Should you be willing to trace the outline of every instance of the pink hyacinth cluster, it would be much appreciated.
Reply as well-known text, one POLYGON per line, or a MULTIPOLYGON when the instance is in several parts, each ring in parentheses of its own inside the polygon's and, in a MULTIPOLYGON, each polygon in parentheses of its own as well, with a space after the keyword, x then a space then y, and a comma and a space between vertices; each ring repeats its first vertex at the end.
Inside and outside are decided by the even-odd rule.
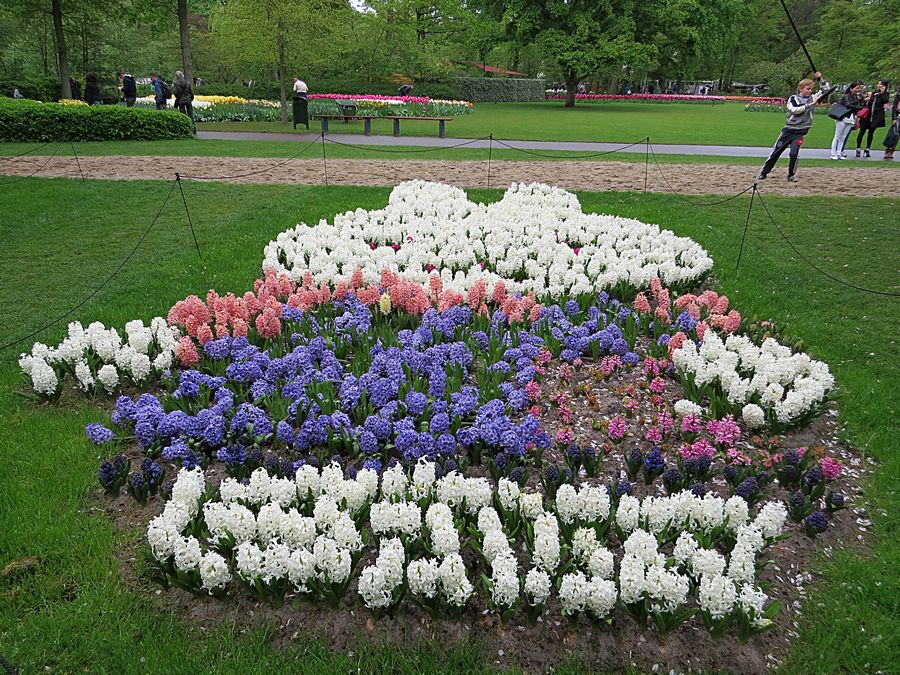
POLYGON ((690 414, 684 416, 681 421, 681 431, 684 433, 699 433, 702 427, 702 422, 700 417, 696 415, 690 414))
POLYGON ((610 419, 607 431, 609 438, 614 441, 618 441, 622 439, 627 431, 627 427, 625 419, 620 416, 615 416, 610 419))
POLYGON ((698 296, 691 294, 679 296, 675 302, 676 309, 686 310, 698 323, 698 337, 700 324, 728 334, 733 333, 739 329, 741 322, 741 314, 735 310, 728 311, 729 303, 727 296, 718 294, 708 289, 698 296))
POLYGON ((837 479, 842 474, 843 466, 839 460, 828 457, 823 457, 820 461, 820 467, 826 480, 831 481, 837 479))
POLYGON ((622 362, 620 356, 616 355, 603 356, 599 366, 600 374, 604 379, 622 367, 622 362))
POLYGON ((388 96, 373 94, 347 94, 325 93, 308 94, 309 99, 353 100, 383 100, 400 101, 404 103, 412 103, 427 104, 431 99, 426 96, 408 96, 392 95, 388 96))
POLYGON ((706 439, 700 439, 691 444, 683 444, 678 451, 680 457, 685 460, 697 457, 705 456, 712 459, 715 453, 715 449, 706 439))
POLYGON ((740 426, 736 423, 731 415, 729 415, 719 420, 709 420, 706 424, 706 430, 714 439, 715 443, 721 446, 732 446, 740 438, 741 432, 740 426))

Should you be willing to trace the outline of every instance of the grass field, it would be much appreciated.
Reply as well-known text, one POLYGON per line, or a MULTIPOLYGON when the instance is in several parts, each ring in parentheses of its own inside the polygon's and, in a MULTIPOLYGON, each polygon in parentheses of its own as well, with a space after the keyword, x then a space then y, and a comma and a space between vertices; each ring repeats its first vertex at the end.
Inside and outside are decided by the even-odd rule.
MULTIPOLYGON (((90 495, 96 491, 97 453, 84 436, 83 424, 103 418, 95 403, 67 395, 59 407, 36 406, 12 394, 21 385, 14 348, 0 353, 0 566, 35 555, 37 565, 0 579, 0 654, 22 671, 159 672, 257 672, 304 671, 422 672, 484 669, 482 645, 427 645, 405 652, 360 644, 347 653, 334 655, 311 635, 301 635, 292 648, 276 653, 269 647, 266 626, 245 635, 227 627, 205 632, 146 599, 155 589, 144 581, 136 588, 124 584, 114 552, 141 542, 144 533, 116 531, 102 512, 92 512, 90 495)), ((867 556, 836 550, 832 558, 817 560, 814 569, 825 577, 811 589, 792 659, 783 670, 795 673, 892 671, 897 662, 896 626, 900 613, 900 499, 896 486, 900 463, 896 450, 900 313, 897 299, 864 294, 826 280, 787 252, 777 233, 758 215, 752 219, 739 273, 734 268, 748 203, 744 199, 700 211, 669 195, 620 193, 580 194, 585 210, 613 213, 659 223, 702 243, 715 259, 719 287, 744 314, 779 319, 791 334, 804 340, 813 356, 829 362, 838 380, 841 419, 854 446, 881 462, 867 492, 877 542, 867 556)), ((175 300, 213 286, 222 291, 246 289, 257 275, 265 242, 297 221, 313 222, 350 208, 383 206, 389 191, 383 188, 190 184, 186 189, 204 259, 198 259, 177 193, 131 263, 107 287, 70 318, 123 325, 129 319, 164 314, 175 300)), ((0 190, 2 265, 0 345, 65 312, 99 283, 121 261, 147 227, 171 187, 166 183, 29 179, 0 190)), ((897 292, 896 200, 770 197, 765 199, 788 236, 828 271, 860 285, 897 292)), ((62 337, 64 322, 39 337, 49 343, 62 337)), ((478 200, 497 199, 499 191, 469 191, 478 200)), ((581 664, 563 664, 577 673, 581 664)))
MULTIPOLYGON (((491 134, 500 139, 560 141, 584 141, 630 143, 649 136, 652 142, 662 144, 732 145, 771 147, 784 123, 784 113, 746 112, 742 103, 728 103, 720 105, 621 103, 577 103, 574 108, 566 109, 560 101, 534 103, 477 103, 471 114, 458 117, 446 125, 448 137, 479 138, 491 134)), ((198 125, 199 129, 238 131, 292 131, 292 126, 278 123, 223 122, 198 125)), ((825 115, 816 115, 812 129, 805 142, 808 147, 829 148, 835 131, 833 121, 825 115)), ((437 136, 435 122, 408 122, 401 125, 402 134, 412 136, 437 136)), ((350 133, 361 135, 361 125, 330 124, 330 131, 337 134, 350 133)), ((391 135, 391 121, 373 119, 373 134, 391 135)), ((872 147, 880 149, 885 130, 880 130, 872 147)), ((311 128, 318 132, 318 122, 311 122, 311 128)), ((855 134, 847 144, 855 148, 855 134)))

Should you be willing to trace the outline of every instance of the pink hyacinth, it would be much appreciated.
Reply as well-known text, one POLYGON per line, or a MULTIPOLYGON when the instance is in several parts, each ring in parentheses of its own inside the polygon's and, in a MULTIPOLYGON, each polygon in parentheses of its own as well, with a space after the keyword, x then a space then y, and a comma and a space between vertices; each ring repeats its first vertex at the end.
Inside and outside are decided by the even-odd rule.
POLYGON ((639 312, 644 313, 650 312, 651 309, 650 304, 645 294, 642 292, 637 295, 634 302, 634 306, 635 310, 639 312))
POLYGON ((670 353, 675 350, 683 346, 687 338, 686 334, 681 331, 677 331, 670 339, 668 345, 670 353))
POLYGON ((825 478, 827 480, 831 481, 837 479, 842 474, 843 466, 840 461, 829 457, 823 457, 820 461, 820 467, 825 478))
POLYGON ((492 299, 496 304, 501 305, 506 297, 507 293, 505 284, 503 280, 498 280, 495 284, 492 290, 492 299))
POLYGON ((701 321, 696 326, 696 332, 699 339, 701 342, 703 339, 705 334, 709 327, 706 323, 701 321))
POLYGON ((525 391, 529 398, 532 402, 536 402, 540 401, 541 397, 541 392, 539 384, 536 381, 532 380, 525 387, 525 391))
POLYGON ((738 330, 741 324, 741 315, 735 310, 731 310, 728 314, 723 327, 727 333, 733 333, 738 330))
POLYGON ((740 438, 741 432, 740 426, 734 421, 732 416, 728 415, 720 420, 711 420, 707 422, 706 428, 708 433, 713 436, 716 444, 731 446, 740 438))
POLYGON ((663 434, 661 429, 656 426, 652 426, 648 428, 645 434, 645 438, 653 444, 657 444, 661 442, 663 438, 663 434))
POLYGON ((574 433, 571 429, 566 427, 558 431, 556 435, 556 440, 558 444, 565 445, 569 445, 574 439, 574 433))
POLYGON ((660 377, 655 377, 650 383, 649 387, 652 392, 657 393, 662 393, 665 389, 666 384, 664 379, 660 377))
POLYGON ((195 365, 199 362, 200 358, 193 340, 188 336, 182 336, 179 340, 176 349, 176 358, 183 366, 188 367, 195 365))
POLYGON ((683 417, 681 423, 681 431, 684 433, 698 433, 702 427, 701 419, 696 415, 690 414, 683 417))
POLYGON ((749 466, 753 463, 750 457, 734 448, 731 448, 726 451, 726 458, 731 465, 738 466, 749 466))
POLYGON ((610 419, 607 432, 611 440, 616 441, 621 440, 625 435, 627 428, 626 422, 624 418, 620 416, 615 416, 610 419))

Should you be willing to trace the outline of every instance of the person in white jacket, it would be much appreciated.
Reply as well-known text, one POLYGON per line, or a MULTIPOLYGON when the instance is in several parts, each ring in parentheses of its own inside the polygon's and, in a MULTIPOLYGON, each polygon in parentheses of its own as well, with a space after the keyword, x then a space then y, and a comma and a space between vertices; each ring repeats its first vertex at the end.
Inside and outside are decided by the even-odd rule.
POLYGON ((797 93, 789 97, 786 106, 786 123, 781 131, 771 152, 756 180, 765 180, 779 158, 786 149, 790 148, 789 157, 790 157, 787 181, 792 182, 798 182, 796 171, 800 147, 813 122, 813 115, 816 103, 830 90, 829 84, 822 80, 821 72, 816 71, 815 76, 816 80, 820 82, 820 90, 813 94, 814 81, 807 79, 802 79, 798 84, 797 93))

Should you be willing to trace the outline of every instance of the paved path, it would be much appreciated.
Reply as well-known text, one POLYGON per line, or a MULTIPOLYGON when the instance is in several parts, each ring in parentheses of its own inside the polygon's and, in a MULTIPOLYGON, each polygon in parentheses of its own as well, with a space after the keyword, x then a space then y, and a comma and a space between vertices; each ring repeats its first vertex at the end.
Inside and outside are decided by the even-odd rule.
MULTIPOLYGON (((628 148, 628 142, 618 143, 529 141, 495 141, 458 138, 371 136, 367 137, 361 134, 330 134, 325 137, 337 144, 342 143, 372 146, 402 146, 441 147, 448 148, 462 145, 467 148, 487 148, 504 149, 503 143, 513 148, 547 152, 609 152, 618 151, 644 153, 646 146, 643 140, 638 141, 628 148)), ((656 154, 668 154, 766 158, 770 151, 771 147, 655 144, 651 145, 656 154)), ((304 142, 308 143, 321 137, 319 133, 236 132, 199 131, 196 136, 200 139, 304 142)), ((829 159, 830 149, 803 148, 801 157, 809 159, 829 159)), ((883 150, 873 150, 870 162, 883 159, 883 150)))

